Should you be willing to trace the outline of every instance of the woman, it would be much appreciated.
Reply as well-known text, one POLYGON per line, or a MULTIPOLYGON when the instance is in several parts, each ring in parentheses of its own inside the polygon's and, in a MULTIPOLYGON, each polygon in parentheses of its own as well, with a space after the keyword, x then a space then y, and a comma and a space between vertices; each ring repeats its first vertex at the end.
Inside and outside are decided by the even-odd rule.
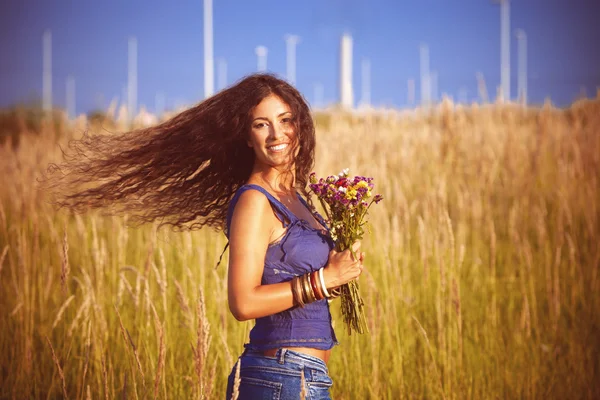
MULTIPOLYGON (((327 298, 335 297, 335 288, 358 277, 362 270, 363 252, 356 261, 349 251, 335 253, 324 219, 304 199, 308 175, 314 164, 315 135, 313 121, 306 103, 298 91, 286 82, 267 74, 256 73, 197 105, 156 126, 116 135, 84 135, 82 140, 71 142, 63 164, 51 166, 46 183, 59 197, 55 200, 58 205, 81 211, 91 208, 107 208, 113 212, 126 212, 134 223, 157 222, 181 229, 196 229, 207 226, 225 230, 230 246, 230 260, 228 274, 228 296, 231 313, 239 320, 257 319, 246 348, 229 377, 226 396, 241 399, 274 398, 300 398, 303 392, 311 399, 329 399, 328 390, 332 383, 326 365, 331 349, 337 342, 332 326, 327 298)), ((353 249, 357 252, 361 245, 357 242, 353 249)))
POLYGON ((313 162, 314 146, 314 128, 308 107, 296 90, 286 83, 271 77, 260 76, 257 91, 257 104, 249 114, 249 131, 246 139, 247 145, 254 153, 253 167, 245 185, 238 189, 229 206, 226 232, 230 242, 230 260, 228 274, 228 294, 230 310, 238 320, 256 319, 256 324, 250 334, 250 342, 240 360, 239 381, 236 386, 236 367, 232 371, 228 380, 227 398, 231 397, 235 388, 241 399, 278 398, 285 399, 300 398, 303 379, 306 383, 307 399, 329 399, 328 390, 331 384, 326 365, 331 349, 337 342, 331 324, 328 301, 320 294, 304 300, 299 289, 294 294, 294 277, 312 276, 315 292, 331 290, 357 277, 362 271, 362 259, 354 261, 348 252, 336 253, 323 219, 306 203, 296 189, 303 190, 313 162), (315 272, 322 268, 322 279, 316 280, 315 272))

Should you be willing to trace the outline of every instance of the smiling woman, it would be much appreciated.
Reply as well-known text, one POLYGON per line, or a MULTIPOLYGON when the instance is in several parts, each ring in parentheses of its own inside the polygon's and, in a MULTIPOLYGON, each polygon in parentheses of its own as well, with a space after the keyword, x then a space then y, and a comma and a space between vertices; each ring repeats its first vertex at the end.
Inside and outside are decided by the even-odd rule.
MULTIPOLYGON (((250 76, 190 109, 157 126, 116 135, 85 135, 83 139, 71 143, 63 164, 51 166, 45 184, 56 194, 56 204, 78 211, 91 207, 126 212, 138 223, 159 220, 160 225, 169 224, 180 229, 196 229, 207 225, 224 231, 229 240, 228 297, 230 311, 237 320, 257 320, 244 351, 228 377, 227 396, 242 399, 273 398, 298 400, 304 392, 310 399, 328 399, 331 382, 326 365, 331 349, 338 342, 332 327, 328 300, 331 290, 358 277, 362 271, 363 252, 355 259, 349 250, 337 253, 326 222, 315 210, 306 189, 308 176, 314 164, 315 130, 308 106, 298 91, 286 82, 267 73, 250 76)), ((358 251, 361 243, 356 243, 352 250, 358 251)))

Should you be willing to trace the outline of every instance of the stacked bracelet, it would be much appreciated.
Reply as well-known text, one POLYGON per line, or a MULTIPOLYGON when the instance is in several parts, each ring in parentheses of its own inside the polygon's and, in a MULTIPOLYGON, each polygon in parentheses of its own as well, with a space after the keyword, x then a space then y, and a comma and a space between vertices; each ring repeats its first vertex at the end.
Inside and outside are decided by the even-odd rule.
POLYGON ((295 304, 302 307, 306 304, 319 300, 338 297, 341 293, 341 288, 339 287, 335 288, 330 291, 327 290, 323 275, 323 267, 317 271, 294 277, 291 282, 292 293, 295 304))
POLYGON ((319 279, 320 281, 322 290, 325 297, 329 299, 330 295, 327 290, 324 279, 323 270, 323 268, 322 268, 318 270, 319 279))
POLYGON ((292 286, 292 290, 294 301, 298 306, 303 307, 304 307, 305 302, 304 301, 304 297, 302 294, 300 281, 300 277, 294 277, 291 284, 292 286))

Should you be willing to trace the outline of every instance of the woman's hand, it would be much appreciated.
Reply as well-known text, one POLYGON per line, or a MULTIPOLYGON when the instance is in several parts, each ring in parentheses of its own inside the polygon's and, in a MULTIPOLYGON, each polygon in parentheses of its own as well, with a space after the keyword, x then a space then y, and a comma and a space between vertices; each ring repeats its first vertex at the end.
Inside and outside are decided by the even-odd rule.
POLYGON ((338 287, 355 279, 362 273, 365 253, 359 252, 361 244, 359 240, 353 244, 352 249, 358 258, 356 260, 349 249, 339 252, 334 250, 330 251, 328 264, 326 266, 323 271, 326 289, 338 287))

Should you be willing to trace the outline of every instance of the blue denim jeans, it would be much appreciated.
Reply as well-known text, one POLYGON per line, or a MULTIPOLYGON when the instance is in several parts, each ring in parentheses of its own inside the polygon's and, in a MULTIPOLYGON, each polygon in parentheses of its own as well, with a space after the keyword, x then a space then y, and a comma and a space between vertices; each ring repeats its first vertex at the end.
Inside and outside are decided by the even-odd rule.
MULTIPOLYGON (((238 361, 240 365, 240 383, 238 400, 258 400, 262 399, 275 400, 297 400, 301 398, 301 388, 302 374, 304 374, 305 386, 305 400, 330 400, 329 389, 333 383, 329 376, 326 364, 319 358, 298 352, 280 348, 274 357, 264 355, 259 351, 246 349, 238 361)), ((233 368, 228 378, 227 395, 227 400, 231 399, 232 395, 237 364, 233 368)))

